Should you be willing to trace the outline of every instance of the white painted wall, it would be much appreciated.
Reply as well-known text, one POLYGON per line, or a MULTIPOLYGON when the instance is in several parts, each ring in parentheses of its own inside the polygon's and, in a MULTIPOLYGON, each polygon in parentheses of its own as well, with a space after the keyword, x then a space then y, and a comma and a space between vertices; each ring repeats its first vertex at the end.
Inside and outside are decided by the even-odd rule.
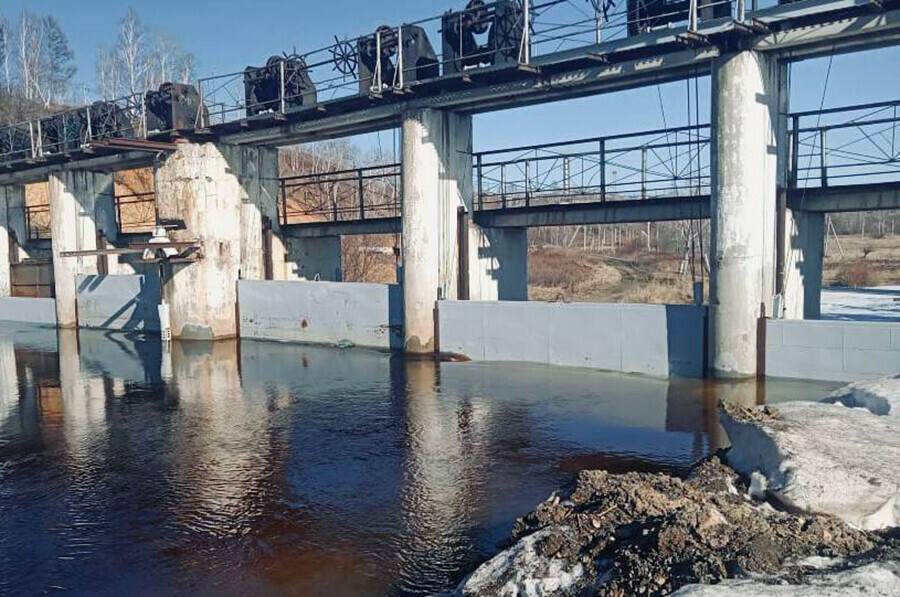
POLYGON ((558 366, 569 366, 662 376, 676 375, 698 377, 704 373, 704 335, 706 307, 688 306, 490 301, 439 301, 440 352, 461 354, 476 361, 513 361, 541 363, 558 366))

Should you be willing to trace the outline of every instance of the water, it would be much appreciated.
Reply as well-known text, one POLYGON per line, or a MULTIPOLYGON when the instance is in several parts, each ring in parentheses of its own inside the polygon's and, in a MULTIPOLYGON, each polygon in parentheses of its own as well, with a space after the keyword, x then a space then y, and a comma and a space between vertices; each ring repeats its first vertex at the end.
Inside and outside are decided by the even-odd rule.
POLYGON ((715 400, 720 397, 751 403, 823 396, 834 384, 713 384, 684 380, 671 381, 540 366, 426 362, 372 352, 253 342, 176 343, 165 357, 158 342, 96 332, 62 332, 5 326, 0 329, 0 594, 32 594, 61 591, 77 594, 190 594, 419 595, 450 589, 506 539, 514 521, 583 468, 682 471, 725 441, 715 419, 715 400))

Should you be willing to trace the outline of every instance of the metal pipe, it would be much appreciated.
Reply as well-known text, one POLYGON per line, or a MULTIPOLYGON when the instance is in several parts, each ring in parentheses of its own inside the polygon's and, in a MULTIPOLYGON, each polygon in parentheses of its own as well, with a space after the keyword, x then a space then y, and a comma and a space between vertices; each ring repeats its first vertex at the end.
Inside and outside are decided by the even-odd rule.
POLYGON ((92 122, 90 106, 86 106, 86 110, 87 124, 87 128, 86 132, 87 134, 86 143, 89 143, 92 139, 93 135, 92 130, 92 122))
POLYGON ((29 135, 31 147, 31 157, 33 158, 37 157, 36 152, 37 146, 36 148, 33 123, 30 121, 28 122, 29 128, 29 135))
POLYGON ((530 167, 530 163, 527 159, 524 163, 524 167, 525 179, 524 185, 525 197, 525 206, 528 207, 530 206, 530 178, 529 173, 530 167))
POLYGON ((282 225, 285 226, 288 224, 287 201, 287 195, 286 182, 283 178, 281 181, 281 192, 282 214, 282 225))
POLYGON ((395 81, 394 84, 397 89, 403 89, 405 85, 404 64, 403 37, 403 29, 402 25, 398 27, 398 41, 397 45, 398 59, 398 67, 396 70, 395 76, 399 78, 399 82, 395 81))
POLYGON ((525 0, 523 8, 523 26, 522 47, 521 56, 523 65, 529 65, 531 61, 531 39, 530 32, 531 10, 531 0, 525 0))
POLYGON ((145 139, 148 135, 147 126, 146 101, 146 94, 142 93, 141 96, 141 127, 142 135, 145 139))
POLYGON ((476 158, 477 164, 477 176, 478 210, 483 210, 483 159, 481 154, 477 154, 476 158))
POLYGON ((599 142, 600 176, 601 197, 601 201, 606 202, 606 140, 601 138, 599 142))
POLYGON ((826 141, 827 143, 826 131, 827 129, 823 127, 820 131, 820 163, 821 185, 823 188, 828 186, 827 159, 826 141))
POLYGON ((647 151, 646 147, 642 147, 641 152, 641 197, 642 199, 646 198, 647 188, 647 151))
POLYGON ((364 221, 365 217, 364 194, 364 185, 363 172, 361 168, 358 172, 357 186, 359 206, 359 219, 364 221))
POLYGON ((381 65, 382 67, 381 50, 381 30, 376 30, 376 65, 372 83, 371 90, 374 93, 380 93, 382 89, 382 72, 381 65))
POLYGON ((506 210, 507 204, 506 191, 505 168, 505 164, 500 166, 500 183, 501 203, 501 207, 506 210))
POLYGON ((792 117, 791 145, 790 170, 789 184, 790 188, 797 188, 798 184, 799 168, 799 127, 800 117, 796 115, 792 117))
POLYGON ((279 64, 280 90, 280 114, 286 114, 286 100, 285 93, 286 95, 285 78, 285 61, 286 60, 282 59, 279 64))

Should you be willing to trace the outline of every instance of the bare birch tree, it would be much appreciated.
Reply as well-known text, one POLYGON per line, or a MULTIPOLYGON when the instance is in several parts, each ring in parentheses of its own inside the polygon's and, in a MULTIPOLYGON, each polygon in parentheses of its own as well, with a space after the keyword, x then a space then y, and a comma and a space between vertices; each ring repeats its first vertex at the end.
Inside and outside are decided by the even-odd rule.
POLYGON ((0 62, 2 66, 4 77, 4 84, 7 94, 11 93, 12 89, 12 81, 11 77, 9 56, 10 52, 10 42, 11 38, 9 22, 5 19, 0 19, 0 62))
POLYGON ((144 91, 145 82, 150 65, 146 41, 146 31, 137 14, 133 9, 129 9, 125 16, 120 23, 119 33, 115 53, 117 65, 123 75, 123 79, 128 94, 133 94, 144 91))
POLYGON ((40 97, 40 71, 42 63, 43 37, 43 29, 41 19, 27 11, 23 10, 19 23, 18 40, 18 67, 22 85, 22 92, 26 100, 34 101, 40 97))
POLYGON ((116 43, 113 48, 100 50, 96 63, 98 92, 104 97, 109 98, 142 93, 150 89, 156 89, 164 82, 176 82, 189 83, 193 77, 195 60, 193 55, 183 51, 177 39, 165 33, 148 31, 137 13, 131 8, 120 22, 116 43))

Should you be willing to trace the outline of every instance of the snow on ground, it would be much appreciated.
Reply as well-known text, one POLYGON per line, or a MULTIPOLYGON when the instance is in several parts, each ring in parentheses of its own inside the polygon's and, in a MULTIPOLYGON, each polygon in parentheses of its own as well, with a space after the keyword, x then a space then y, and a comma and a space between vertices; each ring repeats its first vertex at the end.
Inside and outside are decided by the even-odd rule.
POLYGON ((839 320, 884 321, 900 321, 900 286, 882 286, 866 288, 840 288, 822 289, 821 306, 822 319, 839 320))
POLYGON ((867 381, 850 384, 834 392, 822 401, 828 403, 838 403, 851 408, 863 408, 878 416, 900 417, 900 376, 892 379, 885 379, 878 381, 867 381))
POLYGON ((723 412, 722 423, 732 443, 727 459, 729 465, 748 477, 758 472, 766 477, 766 489, 771 496, 788 506, 802 510, 835 515, 857 528, 872 530, 900 525, 900 378, 873 382, 861 382, 841 389, 821 403, 799 402, 779 405, 780 419, 738 420, 723 412))
POLYGON ((672 594, 679 597, 713 597, 726 596, 749 597, 777 597, 781 596, 812 597, 845 597, 863 595, 871 597, 880 596, 888 596, 895 597, 900 594, 900 563, 895 562, 873 564, 850 570, 810 576, 803 585, 772 584, 751 580, 731 580, 715 585, 689 585, 672 594))
POLYGON ((565 590, 581 579, 585 572, 581 564, 570 565, 565 560, 539 555, 534 546, 553 532, 553 528, 546 528, 525 537, 478 568, 457 590, 457 595, 495 595, 499 597, 514 596, 524 596, 529 597, 554 594, 564 594, 565 590))

